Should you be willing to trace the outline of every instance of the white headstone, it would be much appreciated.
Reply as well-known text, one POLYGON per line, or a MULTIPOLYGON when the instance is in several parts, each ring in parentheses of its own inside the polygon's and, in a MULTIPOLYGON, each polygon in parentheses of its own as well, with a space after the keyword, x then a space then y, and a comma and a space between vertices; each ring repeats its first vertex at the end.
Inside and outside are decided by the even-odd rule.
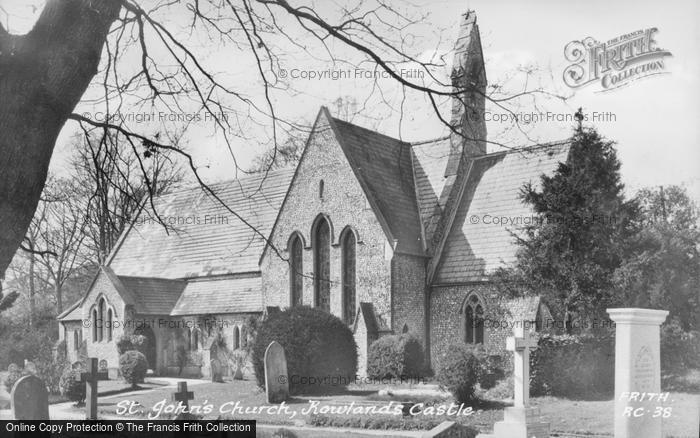
POLYGON ((611 318, 616 324, 615 347, 615 393, 614 428, 615 438, 630 438, 635 437, 658 438, 662 436, 662 415, 658 415, 656 408, 663 407, 669 394, 660 392, 660 326, 666 319, 669 311, 650 309, 626 308, 606 309, 611 318))
POLYGON ((264 358, 265 378, 266 393, 268 403, 281 403, 289 398, 289 385, 287 371, 287 363, 283 347, 278 342, 274 341, 270 343, 265 352, 264 358))

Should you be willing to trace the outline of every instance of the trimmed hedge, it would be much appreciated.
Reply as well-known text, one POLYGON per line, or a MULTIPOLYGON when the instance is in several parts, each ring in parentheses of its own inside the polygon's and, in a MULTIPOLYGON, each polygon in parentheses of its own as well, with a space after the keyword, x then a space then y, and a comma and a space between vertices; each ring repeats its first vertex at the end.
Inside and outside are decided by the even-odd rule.
POLYGON ((120 372, 126 382, 131 384, 133 388, 138 387, 138 383, 142 383, 146 375, 148 368, 148 363, 144 354, 136 350, 130 350, 121 355, 119 359, 120 372))
POLYGON ((409 334, 395 335, 383 336, 371 344, 368 354, 368 365, 367 372, 369 377, 373 379, 380 379, 391 378, 400 379, 405 378, 416 379, 423 376, 424 368, 424 358, 422 345, 415 337, 409 334))
POLYGON ((531 375, 530 387, 532 395, 538 396, 547 395, 575 398, 584 397, 592 395, 612 395, 614 390, 614 337, 611 333, 603 335, 556 335, 544 334, 540 337, 537 348, 530 357, 531 375))
POLYGON ((313 392, 320 390, 336 389, 354 381, 357 368, 357 347, 352 334, 347 325, 337 317, 319 309, 302 306, 288 308, 269 315, 259 326, 253 342, 252 357, 253 366, 258 385, 265 388, 264 356, 266 349, 273 340, 281 344, 285 352, 289 385, 291 393, 313 392))
POLYGON ((449 391, 459 403, 467 403, 473 400, 474 396, 474 388, 477 382, 481 366, 479 360, 472 347, 470 347, 462 343, 456 343, 448 347, 440 356, 438 368, 436 374, 436 378, 441 387, 449 391))

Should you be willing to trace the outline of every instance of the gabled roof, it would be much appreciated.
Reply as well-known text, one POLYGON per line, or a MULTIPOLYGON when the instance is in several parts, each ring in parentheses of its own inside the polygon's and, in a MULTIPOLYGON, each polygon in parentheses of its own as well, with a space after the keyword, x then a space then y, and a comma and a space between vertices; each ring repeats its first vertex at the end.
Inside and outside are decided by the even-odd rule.
POLYGON ((100 266, 99 270, 96 273, 82 298, 69 307, 66 311, 57 316, 58 320, 68 321, 82 319, 82 304, 84 303, 97 280, 102 276, 106 278, 113 286, 126 305, 136 306, 137 304, 136 296, 124 286, 120 279, 109 266, 100 266))
POLYGON ((64 321, 76 321, 82 319, 82 310, 80 306, 82 299, 79 299, 57 316, 57 320, 64 321))
POLYGON ((524 184, 530 182, 537 188, 540 183, 540 175, 553 173, 561 163, 567 161, 570 143, 553 143, 530 148, 488 154, 474 159, 465 183, 465 189, 455 214, 453 225, 444 238, 444 243, 433 284, 456 284, 487 280, 488 274, 498 267, 514 261, 517 247, 512 234, 522 228, 526 221, 532 222, 535 218, 530 208, 522 202, 519 195, 524 184))
POLYGON ((251 277, 227 278, 216 278, 196 280, 188 282, 180 298, 170 314, 174 316, 204 314, 259 312, 263 310, 260 276, 249 276, 251 277))
POLYGON ((511 321, 520 321, 535 322, 537 319, 539 309, 541 304, 541 300, 540 296, 524 296, 511 299, 506 302, 506 307, 510 315, 511 321))
POLYGON ((185 286, 185 281, 155 278, 119 276, 119 279, 126 289, 130 291, 136 299, 135 308, 139 314, 154 315, 168 315, 173 309, 185 286))
POLYGON ((395 251, 410 254, 424 255, 421 232, 421 227, 415 191, 410 144, 332 117, 328 116, 337 139, 371 205, 388 230, 389 237, 397 241, 395 251))
POLYGON ((262 174, 256 174, 212 185, 213 190, 240 218, 229 211, 199 186, 179 191, 154 200, 157 212, 166 223, 173 223, 168 231, 154 218, 148 218, 143 211, 125 236, 108 264, 119 275, 125 276, 176 279, 215 275, 235 274, 259 271, 258 260, 292 176, 294 170, 285 169, 262 174))
MULTIPOLYGON (((423 224, 426 244, 432 241, 433 235, 439 223, 452 187, 456 179, 456 175, 445 177, 444 175, 451 152, 451 143, 449 136, 431 141, 412 144, 413 160, 413 168, 417 200, 421 219, 423 224)), ((429 252, 433 249, 428 247, 429 252)))

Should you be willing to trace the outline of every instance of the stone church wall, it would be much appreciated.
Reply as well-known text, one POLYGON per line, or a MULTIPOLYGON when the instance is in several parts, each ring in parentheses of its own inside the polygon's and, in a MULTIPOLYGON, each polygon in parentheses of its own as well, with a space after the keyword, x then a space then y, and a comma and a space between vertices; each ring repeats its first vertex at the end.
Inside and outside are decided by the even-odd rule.
POLYGON ((83 320, 91 322, 83 324, 82 335, 82 339, 87 341, 87 357, 97 357, 99 361, 106 360, 110 369, 114 370, 118 369, 119 358, 115 343, 124 334, 125 324, 131 324, 135 323, 125 316, 125 306, 121 297, 112 284, 104 272, 100 272, 83 305, 83 320), (97 303, 100 297, 104 297, 106 301, 106 305, 104 319, 107 319, 107 309, 112 308, 112 320, 117 322, 113 323, 112 336, 112 341, 108 341, 107 330, 106 326, 104 329, 103 341, 94 341, 93 336, 91 312, 94 307, 97 303))
POLYGON ((419 339, 425 348, 426 344, 425 340, 425 302, 426 284, 425 275, 426 259, 422 257, 400 254, 395 254, 392 263, 392 304, 394 315, 392 329, 394 333, 399 334, 403 333, 405 329, 419 339))
POLYGON ((464 342, 465 337, 462 307, 467 297, 473 292, 477 293, 482 299, 485 307, 484 340, 484 346, 488 353, 494 355, 500 355, 507 359, 505 347, 507 337, 512 336, 512 328, 508 325, 511 320, 510 313, 505 302, 500 296, 493 286, 488 283, 476 283, 478 284, 437 287, 432 288, 430 298, 431 366, 435 370, 439 363, 441 353, 446 352, 450 344, 458 342, 464 342))
POLYGON ((356 306, 361 302, 372 302, 378 315, 387 326, 391 326, 391 265, 392 251, 387 246, 387 239, 353 171, 327 123, 320 119, 316 130, 311 136, 304 155, 279 216, 271 241, 280 254, 270 248, 266 250, 261 264, 264 305, 284 308, 290 305, 290 280, 287 245, 292 233, 298 232, 304 240, 303 261, 303 304, 314 306, 314 266, 311 230, 319 214, 325 215, 331 223, 330 273, 331 283, 331 313, 342 316, 341 275, 341 247, 339 239, 344 229, 349 226, 356 232, 356 306))

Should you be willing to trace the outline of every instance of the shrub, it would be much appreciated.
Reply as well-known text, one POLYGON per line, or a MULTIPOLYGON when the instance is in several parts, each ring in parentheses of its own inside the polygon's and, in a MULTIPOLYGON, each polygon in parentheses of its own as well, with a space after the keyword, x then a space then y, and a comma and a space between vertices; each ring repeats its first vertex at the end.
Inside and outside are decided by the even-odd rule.
POLYGON ((477 359, 479 367, 478 369, 477 380, 481 388, 485 390, 493 388, 497 383, 497 382, 505 377, 505 372, 503 366, 503 360, 501 356, 497 355, 489 355, 481 344, 473 346, 467 346, 467 347, 477 359))
POLYGON ((61 394, 68 398, 71 401, 81 404, 84 402, 86 395, 86 385, 81 380, 81 373, 85 369, 78 368, 74 369, 69 366, 65 368, 65 369, 61 377, 60 384, 60 388, 61 394))
POLYGON ((126 382, 131 384, 133 388, 138 388, 138 383, 142 383, 147 373, 148 365, 146 358, 142 353, 136 350, 130 350, 121 355, 119 360, 120 372, 126 382))
POLYGON ((700 332, 694 331, 684 331, 680 325, 674 320, 662 326, 660 335, 661 361, 661 367, 662 371, 665 376, 682 374, 689 369, 693 368, 700 369, 700 332))
POLYGON ((463 403, 469 402, 473 399, 474 391, 474 387, 477 383, 480 367, 479 361, 472 348, 460 343, 451 345, 446 351, 441 354, 436 375, 437 380, 441 387, 449 391, 455 398, 458 402, 463 403))
POLYGON ((17 380, 24 376, 30 374, 22 369, 16 366, 9 366, 8 369, 8 373, 4 380, 4 384, 7 392, 11 393, 13 387, 17 380))
POLYGON ((614 339, 611 333, 602 335, 555 335, 543 334, 538 341, 538 347, 530 357, 531 373, 531 391, 533 395, 547 395, 577 398, 593 395, 611 395, 614 388, 614 339))
POLYGON ((319 390, 328 389, 329 385, 343 386, 353 381, 357 368, 357 347, 350 329, 338 318, 322 310, 299 305, 270 315, 259 325, 254 341, 252 361, 257 381, 260 388, 265 386, 264 359, 265 350, 272 341, 278 341, 284 349, 287 363, 290 392, 297 393, 310 390, 319 390))
POLYGON ((61 341, 56 344, 56 348, 55 355, 52 348, 48 345, 43 346, 35 359, 36 374, 45 384, 50 393, 55 394, 60 393, 60 383, 66 364, 65 346, 65 342, 61 341))
POLYGON ((122 335, 116 343, 118 353, 119 357, 128 351, 135 350, 135 348, 131 340, 131 337, 126 335, 122 335))
POLYGON ((398 379, 405 378, 417 378, 422 377, 424 360, 423 351, 421 344, 415 337, 409 334, 384 336, 372 343, 368 353, 368 367, 367 372, 369 377, 376 379, 394 378, 398 379))

